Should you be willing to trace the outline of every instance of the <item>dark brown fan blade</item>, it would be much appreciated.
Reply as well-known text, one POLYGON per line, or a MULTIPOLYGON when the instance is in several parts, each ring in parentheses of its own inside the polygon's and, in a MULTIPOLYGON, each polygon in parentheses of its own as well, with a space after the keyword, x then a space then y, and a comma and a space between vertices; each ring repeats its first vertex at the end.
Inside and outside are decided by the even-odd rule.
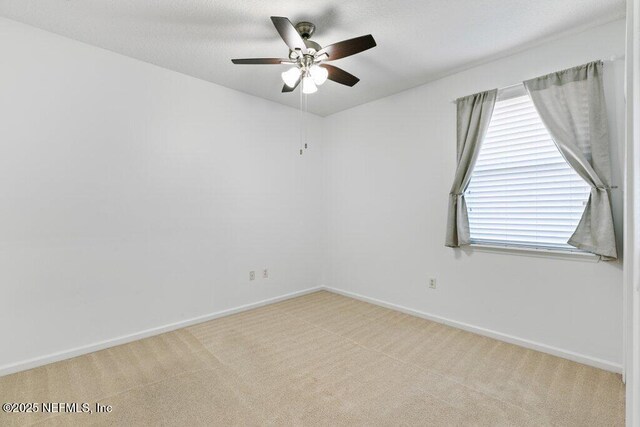
POLYGON ((369 49, 375 47, 376 43, 371 34, 335 43, 325 47, 318 52, 316 58, 326 52, 329 57, 325 60, 330 61, 342 58, 356 54, 369 49))
POLYGON ((303 39, 287 17, 282 17, 272 16, 271 19, 281 37, 292 52, 293 51, 300 50, 303 54, 307 54, 307 49, 303 39))
POLYGON ((340 68, 327 64, 322 64, 319 66, 328 70, 328 79, 344 85, 350 86, 351 87, 358 83, 360 79, 349 73, 340 68))
POLYGON ((249 59, 232 59, 231 61, 235 64, 275 64, 290 63, 294 62, 290 60, 285 58, 251 58, 249 59))
POLYGON ((295 84, 294 87, 290 87, 284 83, 282 91, 284 93, 293 92, 300 83, 301 79, 299 78, 295 84))

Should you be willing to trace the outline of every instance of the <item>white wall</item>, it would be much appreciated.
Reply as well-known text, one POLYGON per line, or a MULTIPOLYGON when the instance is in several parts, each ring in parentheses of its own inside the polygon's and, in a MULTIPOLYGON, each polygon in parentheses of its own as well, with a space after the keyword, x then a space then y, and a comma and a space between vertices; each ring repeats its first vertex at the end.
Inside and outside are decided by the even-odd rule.
MULTIPOLYGON (((0 323, 0 371, 5 373, 28 365, 11 365, 199 316, 316 286, 321 282, 324 216, 321 146, 318 132, 311 132, 310 151, 299 156, 299 111, 0 18, 0 323), (271 278, 248 282, 248 272, 269 267, 271 278)), ((311 116, 308 128, 319 126, 321 118, 311 116)))
MULTIPOLYGON (((589 360, 612 369, 619 369, 622 359, 622 275, 620 263, 600 263, 451 249, 444 247, 448 194, 455 170, 455 106, 451 100, 479 91, 507 86, 526 79, 591 61, 624 54, 625 21, 617 21, 585 32, 547 43, 518 54, 476 67, 408 91, 335 114, 325 119, 328 211, 328 265, 325 284, 342 290, 486 329, 557 350, 566 355, 576 353, 579 360, 589 360), (428 277, 438 278, 437 290, 428 289, 428 277)), ((623 61, 605 64, 606 95, 611 122, 613 183, 622 186, 624 120, 623 61)), ((614 192, 614 212, 619 232, 622 224, 621 189, 614 192)))

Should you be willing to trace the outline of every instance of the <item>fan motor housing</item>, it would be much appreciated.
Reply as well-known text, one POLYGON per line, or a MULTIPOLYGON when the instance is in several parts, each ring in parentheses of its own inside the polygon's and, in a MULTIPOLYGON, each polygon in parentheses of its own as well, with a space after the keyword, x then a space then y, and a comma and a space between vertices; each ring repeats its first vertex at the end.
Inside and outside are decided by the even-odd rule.
MULTIPOLYGON (((322 49, 322 48, 319 44, 309 38, 314 34, 316 28, 314 24, 310 22, 306 21, 302 21, 297 23, 294 27, 303 39, 304 42, 307 48, 312 50, 316 52, 322 49)), ((298 54, 296 52, 290 51, 289 56, 290 59, 294 59, 298 58, 298 54)))

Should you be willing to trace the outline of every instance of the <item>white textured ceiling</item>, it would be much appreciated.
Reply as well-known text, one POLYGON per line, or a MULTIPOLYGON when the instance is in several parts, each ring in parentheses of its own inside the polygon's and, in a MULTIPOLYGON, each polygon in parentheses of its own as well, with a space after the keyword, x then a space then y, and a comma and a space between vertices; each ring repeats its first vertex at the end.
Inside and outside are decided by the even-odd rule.
POLYGON ((281 94, 280 74, 285 68, 281 65, 232 65, 230 58, 287 56, 288 51, 269 19, 271 15, 288 16, 293 23, 305 19, 316 24, 318 30, 312 39, 323 45, 370 33, 375 37, 378 46, 361 54, 332 62, 362 79, 353 89, 329 81, 308 98, 309 110, 321 115, 326 115, 410 88, 479 62, 516 51, 526 46, 562 33, 610 21, 624 16, 625 0, 324 0, 261 0, 0 0, 0 15, 84 42, 215 83, 288 105, 298 106, 298 93, 281 94))

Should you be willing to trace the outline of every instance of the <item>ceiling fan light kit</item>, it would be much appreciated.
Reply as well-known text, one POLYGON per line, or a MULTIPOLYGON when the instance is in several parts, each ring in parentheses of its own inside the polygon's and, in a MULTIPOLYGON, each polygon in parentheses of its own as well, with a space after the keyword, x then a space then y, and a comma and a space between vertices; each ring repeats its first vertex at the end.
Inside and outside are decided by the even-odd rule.
POLYGON ((323 47, 310 39, 316 28, 314 24, 306 21, 300 22, 294 26, 287 17, 274 17, 270 17, 276 29, 289 48, 288 58, 272 58, 232 59, 233 64, 279 64, 292 65, 290 69, 281 74, 284 85, 281 91, 285 93, 291 92, 302 83, 302 93, 307 94, 315 93, 318 86, 322 85, 327 79, 350 87, 356 84, 360 79, 339 68, 325 63, 356 54, 376 46, 376 42, 370 34, 336 43, 323 47))
POLYGON ((317 86, 322 85, 327 80, 328 74, 327 70, 309 61, 305 61, 303 60, 299 66, 295 66, 284 72, 281 75, 283 81, 289 88, 294 89, 298 84, 299 79, 302 78, 302 93, 309 94, 317 92, 317 86))

